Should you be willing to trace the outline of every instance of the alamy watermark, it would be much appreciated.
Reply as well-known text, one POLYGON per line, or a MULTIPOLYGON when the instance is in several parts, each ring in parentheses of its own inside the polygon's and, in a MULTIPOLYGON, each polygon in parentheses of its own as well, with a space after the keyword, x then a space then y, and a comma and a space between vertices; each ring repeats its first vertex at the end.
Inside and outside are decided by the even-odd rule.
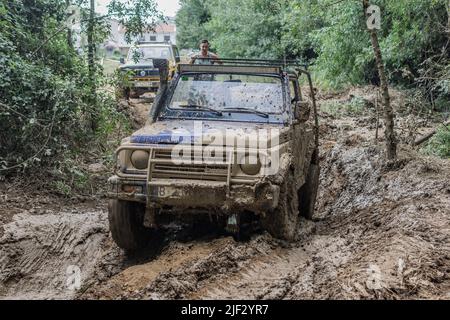
MULTIPOLYGON (((381 269, 378 265, 374 264, 370 264, 366 270, 367 276, 366 283, 366 287, 370 290, 380 290, 388 288, 385 277, 381 269)), ((404 286, 404 271, 406 267, 405 261, 401 258, 399 258, 397 264, 397 273, 395 278, 389 277, 391 283, 396 277, 397 283, 400 288, 404 286)))
POLYGON ((223 164, 230 163, 242 165, 251 165, 260 166, 262 174, 267 175, 272 175, 278 172, 280 165, 280 154, 279 149, 280 129, 273 127, 255 129, 216 129, 212 128, 204 130, 203 121, 194 121, 193 133, 183 128, 172 132, 171 139, 177 145, 172 149, 171 158, 172 162, 178 165, 198 163, 215 164, 223 164))
POLYGON ((368 277, 366 281, 366 287, 371 290, 379 290, 383 289, 383 277, 382 273, 380 269, 377 265, 374 264, 370 264, 366 271, 368 276, 368 277))
POLYGON ((71 265, 67 267, 66 272, 66 288, 71 291, 75 291, 80 289, 82 281, 81 280, 81 270, 79 266, 73 265, 71 265))
POLYGON ((368 16, 367 21, 367 28, 370 30, 381 30, 381 10, 379 6, 375 5, 371 5, 367 8, 366 12, 368 16))
POLYGON ((65 26, 70 29, 81 22, 81 12, 79 7, 74 5, 69 5, 66 10, 66 13, 67 17, 65 21, 65 26))

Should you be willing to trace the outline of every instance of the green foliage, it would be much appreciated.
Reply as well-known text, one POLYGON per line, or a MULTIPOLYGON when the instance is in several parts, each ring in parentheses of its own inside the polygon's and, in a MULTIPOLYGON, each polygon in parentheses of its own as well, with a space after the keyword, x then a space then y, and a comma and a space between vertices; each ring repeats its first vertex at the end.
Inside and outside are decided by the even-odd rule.
POLYGON ((336 117, 347 116, 358 116, 362 115, 367 114, 368 111, 366 107, 366 103, 364 99, 360 97, 355 97, 351 100, 346 102, 336 101, 331 101, 323 103, 320 107, 321 110, 332 115, 336 117))
POLYGON ((437 133, 432 137, 423 150, 426 154, 438 156, 446 159, 450 159, 450 126, 441 126, 437 131, 437 133))
POLYGON ((72 194, 72 188, 63 181, 59 180, 58 180, 54 182, 53 181, 51 185, 55 191, 59 194, 63 196, 68 197, 72 194))
POLYGON ((143 31, 148 31, 152 30, 156 23, 163 18, 162 14, 158 11, 157 6, 154 0, 129 0, 125 2, 118 0, 112 0, 108 6, 109 15, 118 19, 119 23, 125 26, 125 38, 128 43, 131 43, 133 38, 137 37, 143 33, 143 31))
MULTIPOLYGON (((213 0, 183 0, 177 18, 177 24, 179 32, 179 45, 184 48, 197 48, 197 43, 201 38, 208 37, 219 55, 229 58, 239 57, 270 58, 299 58, 314 63, 313 69, 317 80, 323 85, 329 87, 340 87, 350 84, 378 83, 378 76, 361 0, 338 1, 334 0, 231 0, 227 1, 213 0)), ((419 87, 431 97, 443 96, 450 100, 449 74, 450 66, 450 51, 448 45, 448 25, 447 0, 433 0, 429 1, 417 0, 372 0, 371 3, 380 5, 382 17, 379 39, 389 78, 392 83, 410 87, 419 87)))
MULTIPOLYGON (((0 3, 0 176, 38 168, 41 172, 46 170, 51 174, 55 170, 55 177, 58 182, 54 186, 64 194, 69 190, 81 189, 88 182, 88 175, 82 160, 93 152, 107 163, 114 148, 129 129, 128 120, 116 110, 116 102, 113 95, 104 89, 111 87, 112 80, 104 76, 102 68, 96 64, 94 78, 90 77, 86 56, 77 52, 68 40, 66 25, 66 1, 48 0, 5 0, 0 3), (94 114, 97 122, 93 132, 91 122, 94 114)), ((131 0, 123 5, 112 2, 109 15, 121 19, 132 37, 153 24, 157 15, 154 0, 131 0)), ((105 17, 96 17, 93 38, 96 44, 104 42, 109 27, 105 17)), ((88 13, 86 5, 90 3, 85 0, 75 0, 81 7, 83 31, 86 31, 88 13)))
POLYGON ((11 1, 2 3, 0 11, 5 13, 0 34, 0 104, 0 157, 5 167, 14 166, 29 158, 29 162, 23 163, 22 167, 28 166, 36 162, 42 165, 52 161, 55 155, 65 148, 69 148, 70 137, 83 129, 79 122, 81 111, 88 109, 89 93, 88 89, 90 85, 87 81, 87 69, 83 61, 69 47, 64 33, 55 37, 42 47, 42 40, 48 34, 56 33, 64 18, 62 6, 52 6, 53 1, 39 0, 32 6, 25 2, 11 1), (46 152, 39 152, 42 148, 46 152))
POLYGON ((210 38, 210 34, 206 29, 206 24, 210 19, 211 14, 208 5, 207 7, 208 0, 180 0, 181 7, 176 16, 177 32, 177 43, 180 48, 191 49, 198 49, 200 40, 210 38))
POLYGON ((206 23, 206 29, 211 35, 211 43, 223 56, 232 58, 241 57, 270 58, 280 58, 284 56, 284 50, 282 41, 284 8, 286 1, 282 0, 230 0, 225 2, 218 0, 211 0, 209 4, 211 15, 211 20, 206 23))

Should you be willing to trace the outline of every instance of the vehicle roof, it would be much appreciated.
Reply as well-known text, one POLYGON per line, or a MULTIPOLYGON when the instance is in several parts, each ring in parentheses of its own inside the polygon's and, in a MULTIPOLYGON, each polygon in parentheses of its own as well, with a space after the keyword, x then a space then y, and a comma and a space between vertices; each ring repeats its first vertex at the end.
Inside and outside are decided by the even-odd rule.
POLYGON ((182 73, 233 73, 266 74, 281 75, 282 72, 280 67, 260 66, 242 66, 216 65, 206 65, 184 64, 179 64, 179 72, 182 73))
POLYGON ((303 64, 298 61, 265 60, 251 59, 224 59, 198 58, 196 59, 213 60, 214 64, 180 64, 178 68, 180 73, 235 73, 258 74, 281 75, 285 72, 290 76, 298 76, 296 71, 300 68, 307 69, 307 65, 303 64))

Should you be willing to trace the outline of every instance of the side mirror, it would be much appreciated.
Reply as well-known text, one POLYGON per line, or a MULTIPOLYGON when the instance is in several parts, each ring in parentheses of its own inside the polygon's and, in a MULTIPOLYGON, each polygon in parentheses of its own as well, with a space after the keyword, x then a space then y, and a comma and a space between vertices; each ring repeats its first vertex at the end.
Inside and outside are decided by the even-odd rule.
POLYGON ((294 115, 295 119, 301 122, 305 122, 309 120, 311 111, 311 104, 307 101, 296 101, 294 107, 294 115))
POLYGON ((120 60, 120 64, 125 64, 125 58, 121 57, 120 60))

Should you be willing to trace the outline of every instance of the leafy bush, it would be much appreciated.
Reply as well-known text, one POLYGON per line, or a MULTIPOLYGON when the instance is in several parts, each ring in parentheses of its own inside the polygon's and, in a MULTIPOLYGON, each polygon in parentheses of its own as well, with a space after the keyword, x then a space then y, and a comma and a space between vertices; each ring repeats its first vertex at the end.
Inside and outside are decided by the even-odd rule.
MULTIPOLYGON (((177 16, 178 40, 181 48, 197 48, 198 41, 204 37, 209 37, 214 49, 222 56, 228 58, 299 58, 312 63, 316 80, 322 87, 334 88, 367 83, 378 84, 379 80, 374 57, 363 11, 362 0, 352 1, 318 0, 232 0, 228 1, 212 0, 182 0, 180 10, 177 16)), ((386 0, 373 0, 369 2, 381 7, 381 29, 378 33, 387 73, 392 84, 421 89, 430 101, 438 99, 439 107, 443 101, 450 102, 450 51, 448 47, 448 0, 402 0, 398 1, 386 0)))
POLYGON ((347 116, 356 116, 365 114, 369 110, 367 110, 365 101, 360 97, 354 97, 352 100, 344 102, 338 101, 332 101, 323 103, 320 107, 321 111, 326 112, 336 117, 347 116))
POLYGON ((423 150, 426 154, 438 156, 442 158, 450 159, 450 126, 441 126, 437 131, 437 133, 432 137, 423 150))
POLYGON ((37 41, 45 31, 51 34, 56 33, 58 23, 63 17, 57 8, 52 7, 50 1, 39 0, 35 6, 28 7, 24 2, 2 2, 0 11, 5 12, 0 36, 0 159, 3 163, 2 170, 6 167, 16 167, 22 169, 35 163, 44 165, 52 161, 56 154, 67 148, 71 148, 75 142, 72 138, 84 130, 83 117, 91 108, 90 84, 87 80, 87 69, 82 59, 78 58, 68 45, 64 34, 51 40, 48 44, 42 46, 42 41, 37 41), (29 22, 34 20, 37 25, 33 26, 29 22))
MULTIPOLYGON (((60 1, 48 0, 37 0, 32 3, 28 1, 2 1, 0 5, 0 175, 10 175, 32 169, 41 173, 47 171, 57 182, 52 185, 64 194, 71 190, 83 189, 89 179, 83 161, 92 150, 99 158, 104 154, 109 155, 128 129, 128 120, 117 111, 114 96, 99 89, 93 92, 92 88, 104 88, 110 85, 98 66, 94 85, 90 80, 86 57, 78 55, 68 42, 66 32, 60 32, 65 18, 65 8, 60 1), (98 122, 93 132, 91 123, 93 115, 98 122)), ((105 162, 110 160, 104 155, 105 162)))

